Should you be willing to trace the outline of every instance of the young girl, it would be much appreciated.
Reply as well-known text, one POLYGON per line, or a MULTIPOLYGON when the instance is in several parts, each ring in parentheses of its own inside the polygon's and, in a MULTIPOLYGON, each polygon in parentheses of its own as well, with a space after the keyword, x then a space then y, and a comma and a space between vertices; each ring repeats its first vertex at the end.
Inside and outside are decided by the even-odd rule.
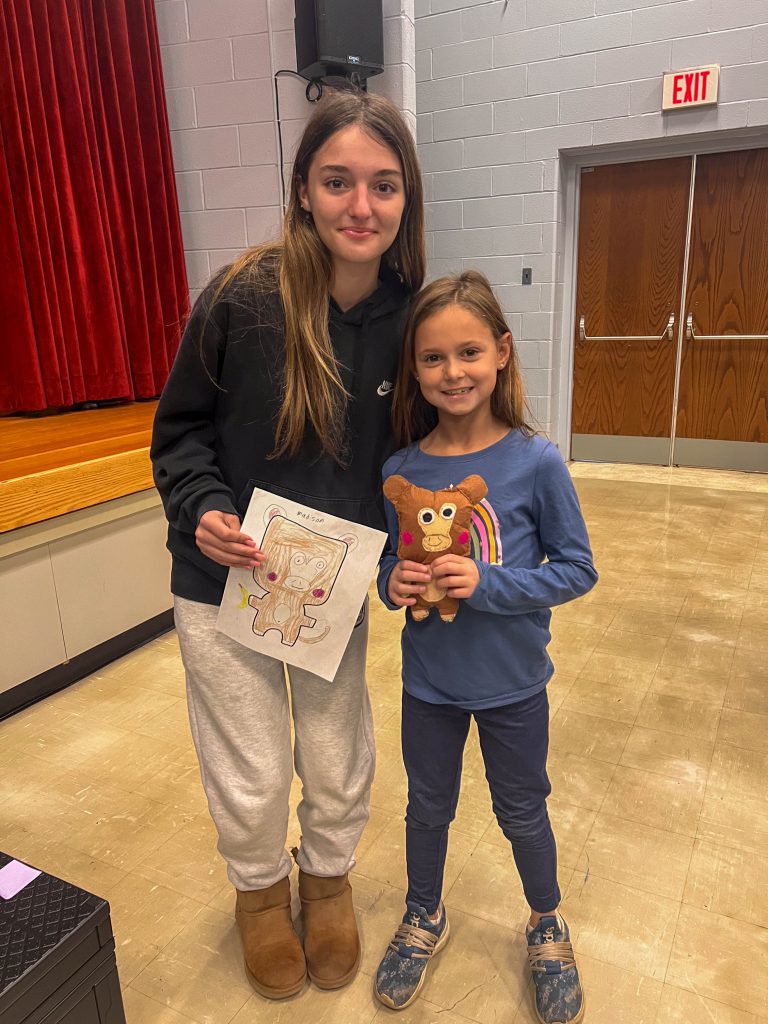
POLYGON ((195 307, 157 412, 152 447, 155 478, 168 516, 175 617, 186 675, 190 723, 208 803, 230 878, 237 890, 236 911, 248 970, 258 991, 269 998, 288 997, 301 989, 308 974, 320 988, 336 988, 352 980, 359 962, 360 947, 347 876, 367 817, 374 764, 372 721, 364 674, 368 624, 364 608, 333 683, 292 667, 289 671, 295 747, 292 752, 289 705, 283 663, 238 645, 214 628, 228 568, 260 565, 264 555, 239 527, 255 485, 363 525, 384 526, 380 494, 380 467, 394 448, 391 431, 391 393, 411 294, 422 285, 425 260, 421 177, 411 133, 396 108, 383 97, 341 90, 322 100, 298 147, 282 239, 251 249, 211 283, 195 307), (285 846, 294 763, 303 786, 298 815, 303 837, 297 855, 304 938, 303 950, 290 918, 289 861, 285 846))
POLYGON ((454 622, 443 622, 434 610, 420 621, 408 610, 402 637, 403 682, 402 745, 409 786, 406 828, 408 887, 406 913, 379 966, 374 987, 381 1003, 400 1010, 417 998, 431 956, 445 945, 450 931, 441 895, 449 825, 454 816, 459 795, 462 755, 472 715, 476 721, 495 814, 512 850, 531 912, 527 933, 538 1018, 546 1024, 580 1021, 584 1003, 567 927, 559 912, 555 843, 547 813, 548 681, 554 671, 548 655, 550 608, 586 593, 597 580, 585 526, 571 479, 556 448, 527 427, 521 376, 508 326, 487 280, 476 271, 434 281, 416 299, 408 322, 394 411, 396 425, 409 446, 386 461, 383 479, 399 474, 415 485, 435 492, 479 474, 487 486, 487 496, 474 511, 489 539, 482 553, 440 555, 428 566, 396 557, 400 535, 396 512, 386 503, 390 542, 378 575, 380 596, 390 608, 411 607, 430 582, 460 602, 454 622))

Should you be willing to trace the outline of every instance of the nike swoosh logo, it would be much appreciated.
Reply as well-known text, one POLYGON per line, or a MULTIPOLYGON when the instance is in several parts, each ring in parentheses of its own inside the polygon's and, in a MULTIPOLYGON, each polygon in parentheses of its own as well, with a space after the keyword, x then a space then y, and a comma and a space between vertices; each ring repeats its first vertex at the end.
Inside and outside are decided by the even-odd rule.
POLYGON ((391 392, 394 388, 394 384, 388 380, 384 380, 381 385, 377 388, 377 393, 379 396, 383 396, 391 392))

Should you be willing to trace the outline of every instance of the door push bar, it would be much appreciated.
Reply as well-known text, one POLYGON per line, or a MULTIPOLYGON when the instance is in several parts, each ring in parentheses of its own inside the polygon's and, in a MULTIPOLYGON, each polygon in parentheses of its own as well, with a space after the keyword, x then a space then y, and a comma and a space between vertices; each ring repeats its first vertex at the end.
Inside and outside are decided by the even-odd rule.
POLYGON ((656 341, 663 340, 666 336, 669 340, 673 340, 674 328, 674 314, 670 314, 666 327, 660 336, 587 336, 585 329, 585 317, 581 316, 579 322, 579 335, 581 341, 656 341))
POLYGON ((726 335, 701 335, 696 333, 694 328, 693 315, 689 314, 686 321, 686 338, 689 340, 703 340, 707 341, 714 340, 762 341, 768 341, 768 335, 724 334, 726 335))

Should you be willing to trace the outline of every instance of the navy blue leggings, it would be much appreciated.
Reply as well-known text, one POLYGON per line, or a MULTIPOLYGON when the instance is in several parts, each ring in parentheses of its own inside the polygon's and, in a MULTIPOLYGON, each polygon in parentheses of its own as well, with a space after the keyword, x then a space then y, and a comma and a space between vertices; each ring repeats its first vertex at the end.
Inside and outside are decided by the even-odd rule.
POLYGON ((529 907, 540 913, 554 909, 561 902, 557 878, 556 846, 546 808, 546 799, 551 790, 546 770, 549 724, 549 711, 546 690, 518 703, 471 712, 452 705, 426 703, 403 692, 402 723, 402 751, 409 784, 406 820, 406 849, 409 899, 434 914, 441 898, 449 826, 454 817, 459 796, 464 746, 473 714, 476 721, 494 813, 505 836, 510 840, 514 857, 529 907))

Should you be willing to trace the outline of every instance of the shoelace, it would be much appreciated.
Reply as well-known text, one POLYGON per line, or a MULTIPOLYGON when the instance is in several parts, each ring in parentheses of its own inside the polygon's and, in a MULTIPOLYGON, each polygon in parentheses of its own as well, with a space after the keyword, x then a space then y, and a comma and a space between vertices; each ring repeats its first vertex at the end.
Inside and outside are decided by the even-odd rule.
POLYGON ((571 941, 553 942, 549 941, 540 945, 528 947, 528 956, 531 969, 535 971, 546 972, 543 961, 560 961, 562 971, 575 968, 575 960, 571 941))
POLYGON ((426 958, 432 956, 438 937, 432 933, 408 923, 403 922, 398 928, 393 939, 390 943, 390 949, 398 953, 400 944, 423 951, 412 954, 416 958, 426 958))

